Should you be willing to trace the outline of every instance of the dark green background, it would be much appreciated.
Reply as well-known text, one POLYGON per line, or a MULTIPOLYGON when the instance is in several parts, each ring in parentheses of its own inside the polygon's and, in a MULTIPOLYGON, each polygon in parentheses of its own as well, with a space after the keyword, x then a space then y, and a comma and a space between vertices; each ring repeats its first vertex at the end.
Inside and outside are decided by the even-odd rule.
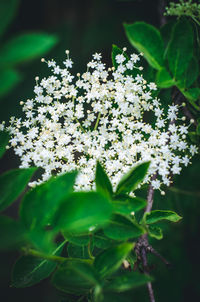
MULTIPOLYGON (((1 41, 2 45, 8 39, 18 33, 36 31, 43 31, 56 34, 59 38, 58 44, 44 57, 49 58, 54 58, 61 63, 65 56, 64 51, 69 48, 74 63, 74 72, 83 71, 93 52, 102 52, 104 61, 111 66, 111 52, 112 44, 116 44, 120 47, 127 46, 131 49, 125 36, 122 24, 123 22, 132 23, 137 20, 144 21, 159 27, 163 20, 160 13, 160 6, 164 1, 152 0, 119 1, 112 0, 22 0, 15 18, 1 41)), ((164 232, 164 240, 151 242, 172 264, 172 268, 168 269, 157 259, 151 256, 152 272, 156 280, 153 284, 155 292, 156 301, 173 302, 200 301, 199 273, 200 269, 200 238, 200 198, 199 175, 200 165, 198 155, 190 167, 184 169, 183 173, 174 181, 174 187, 183 190, 176 194, 170 189, 163 198, 157 193, 154 205, 156 209, 174 209, 184 219, 178 224, 163 224, 164 232), (188 191, 185 195, 183 191, 188 191)), ((2 301, 29 301, 48 302, 59 301, 57 293, 45 280, 32 288, 20 289, 9 288, 9 283, 11 267, 17 257, 16 253, 7 252, 0 257, 0 272, 1 284, 0 297, 2 301)), ((19 101, 32 97, 35 76, 44 76, 48 74, 48 67, 37 59, 30 63, 21 65, 19 69, 24 76, 23 80, 14 90, 1 100, 0 120, 8 120, 11 115, 20 116, 20 109, 19 101)), ((12 151, 8 151, 0 163, 0 170, 4 171, 17 166, 18 162, 12 151)), ((147 289, 143 287, 132 293, 134 301, 148 302, 147 289)), ((15 216, 17 215, 17 202, 7 212, 15 216)))

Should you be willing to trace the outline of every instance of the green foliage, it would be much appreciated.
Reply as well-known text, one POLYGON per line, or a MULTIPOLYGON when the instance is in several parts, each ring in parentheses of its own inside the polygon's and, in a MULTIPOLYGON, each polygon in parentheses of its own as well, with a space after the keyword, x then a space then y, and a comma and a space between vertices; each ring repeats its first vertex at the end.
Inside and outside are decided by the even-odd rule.
POLYGON ((163 41, 162 40, 160 33, 156 28, 151 25, 147 24, 143 22, 136 22, 133 24, 124 24, 125 31, 128 39, 133 46, 139 51, 143 53, 145 58, 152 67, 158 70, 159 70, 163 67, 164 63, 163 57, 164 53, 163 41))
POLYGON ((149 282, 153 281, 153 279, 147 275, 141 274, 137 272, 127 272, 123 273, 119 276, 114 277, 108 284, 106 287, 106 289, 111 290, 117 292, 123 292, 131 289, 136 288, 149 282))
POLYGON ((164 220, 166 220, 174 222, 178 222, 178 221, 183 218, 176 213, 172 211, 160 210, 155 210, 145 214, 144 219, 147 224, 151 224, 164 220))
POLYGON ((0 51, 0 66, 14 66, 18 64, 35 58, 45 53, 50 49, 57 43, 57 39, 56 36, 50 35, 43 33, 30 33, 28 34, 21 34, 15 37, 10 40, 4 45, 0 51))
POLYGON ((26 242, 26 235, 27 235, 23 226, 20 222, 10 218, 11 217, 4 216, 0 216, 0 250, 16 249, 26 242))
MULTIPOLYGON (((24 255, 26 256, 21 256, 16 262, 13 268, 12 274, 11 285, 11 286, 19 288, 29 287, 34 285, 38 283, 42 280, 48 277, 53 272, 56 267, 57 263, 46 259, 38 258, 31 255, 24 255)), ((64 244, 62 243, 53 251, 52 255, 59 255, 61 252, 64 244)))
POLYGON ((147 203, 146 200, 142 199, 143 198, 134 197, 134 198, 124 194, 125 195, 119 195, 115 196, 113 201, 112 203, 114 207, 114 212, 121 214, 128 215, 130 215, 131 212, 135 212, 140 210, 144 208, 145 207, 147 203))
POLYGON ((119 245, 112 247, 98 254, 94 261, 94 267, 98 273, 101 279, 102 278, 103 278, 110 275, 116 271, 119 268, 123 261, 128 255, 133 248, 134 247, 133 243, 123 243, 119 245))
POLYGON ((57 177, 53 177, 46 182, 34 188, 25 195, 22 202, 20 209, 20 215, 23 222, 26 227, 31 230, 45 227, 50 223, 51 223, 56 211, 60 206, 63 200, 72 192, 75 179, 77 174, 75 171, 71 173, 65 174, 57 177))
POLYGON ((67 197, 62 203, 55 216, 53 223, 53 227, 64 230, 72 232, 80 233, 88 231, 92 227, 98 227, 103 225, 108 222, 110 217, 112 213, 112 206, 109 200, 103 195, 97 192, 74 192, 67 197))
POLYGON ((31 168, 27 169, 21 169, 11 170, 1 175, 0 176, 0 189, 1 193, 0 200, 0 211, 1 211, 8 207, 11 203, 15 201, 19 195, 23 192, 31 178, 36 170, 36 168, 31 168))
POLYGON ((111 197, 113 193, 112 185, 104 169, 99 162, 97 162, 96 173, 95 181, 96 183, 96 187, 97 191, 102 192, 111 197))
POLYGON ((6 146, 7 146, 9 140, 9 136, 8 132, 2 131, 0 131, 0 158, 2 157, 6 150, 6 146))
POLYGON ((194 42, 193 29, 190 23, 185 19, 180 19, 182 20, 177 21, 173 29, 172 35, 170 43, 168 50, 167 55, 169 66, 170 72, 171 70, 173 77, 177 80, 181 79, 180 78, 180 77, 187 68, 192 58, 193 54, 193 44, 194 42))
POLYGON ((22 79, 21 74, 17 71, 13 69, 5 69, 7 70, 2 70, 0 76, 0 97, 4 96, 5 95, 17 85, 21 80, 22 79))
POLYGON ((70 260, 58 267, 58 268, 54 274, 52 279, 51 281, 54 286, 58 289, 67 293, 70 293, 79 295, 83 294, 87 294, 92 287, 98 283, 97 279, 96 278, 95 273, 91 265, 91 261, 87 260, 74 259, 70 259, 70 260))
POLYGON ((156 226, 151 226, 151 224, 148 228, 148 232, 149 236, 158 240, 161 240, 163 237, 163 233, 161 228, 156 226))
POLYGON ((150 163, 151 162, 146 162, 144 163, 139 165, 131 169, 127 174, 123 176, 119 183, 118 183, 116 191, 116 195, 118 195, 128 193, 128 194, 136 189, 138 186, 143 180, 148 170, 150 163))
POLYGON ((157 83, 158 87, 163 88, 168 88, 175 85, 175 84, 174 80, 173 80, 168 72, 164 67, 163 69, 162 69, 157 72, 156 79, 156 85, 157 83))
POLYGON ((109 225, 104 228, 104 233, 107 237, 112 239, 115 240, 120 240, 118 241, 136 238, 140 236, 145 233, 144 229, 140 226, 136 222, 131 220, 131 219, 121 215, 117 214, 111 218, 109 225))
POLYGON ((126 58, 125 63, 127 63, 129 59, 129 58, 125 52, 117 46, 116 45, 112 45, 112 61, 113 65, 117 70, 118 65, 119 65, 116 61, 116 56, 120 54, 123 54, 125 57, 126 58))

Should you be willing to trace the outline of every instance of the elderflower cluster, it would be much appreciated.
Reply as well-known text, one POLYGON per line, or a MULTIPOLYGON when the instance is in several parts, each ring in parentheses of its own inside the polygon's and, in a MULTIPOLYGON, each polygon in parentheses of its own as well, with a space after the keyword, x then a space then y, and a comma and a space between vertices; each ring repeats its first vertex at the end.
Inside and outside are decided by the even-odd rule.
POLYGON ((25 117, 21 118, 11 117, 8 129, 11 134, 10 145, 21 159, 21 168, 26 168, 32 166, 42 167, 44 172, 40 180, 33 182, 32 186, 45 181, 53 175, 71 171, 77 168, 80 172, 76 181, 75 190, 89 190, 94 188, 95 168, 97 159, 102 163, 115 188, 121 177, 135 165, 147 161, 151 161, 150 168, 143 183, 149 183, 152 175, 157 174, 157 178, 151 182, 155 189, 160 189, 162 184, 170 186, 170 174, 179 174, 183 166, 187 166, 191 158, 197 151, 196 146, 188 144, 186 140, 189 125, 181 124, 178 115, 178 106, 170 105, 166 113, 161 106, 160 100, 153 96, 152 91, 156 90, 155 83, 147 83, 139 72, 143 68, 138 66, 140 55, 132 54, 129 60, 124 53, 116 55, 115 60, 118 67, 106 68, 101 59, 101 54, 94 54, 92 61, 87 64, 87 71, 81 75, 73 76, 70 71, 73 63, 69 56, 69 51, 66 51, 67 57, 64 62, 64 67, 58 66, 54 60, 46 61, 42 59, 52 71, 52 75, 39 81, 37 76, 34 89, 35 97, 21 103, 25 117), (134 77, 130 74, 135 70, 139 73, 134 77))
POLYGON ((199 25, 200 13, 200 4, 196 3, 192 3, 194 2, 191 0, 186 1, 182 0, 180 0, 179 3, 170 2, 169 5, 169 7, 166 7, 166 10, 165 15, 168 16, 179 16, 177 17, 184 16, 188 16, 194 19, 194 21, 198 23, 199 25))

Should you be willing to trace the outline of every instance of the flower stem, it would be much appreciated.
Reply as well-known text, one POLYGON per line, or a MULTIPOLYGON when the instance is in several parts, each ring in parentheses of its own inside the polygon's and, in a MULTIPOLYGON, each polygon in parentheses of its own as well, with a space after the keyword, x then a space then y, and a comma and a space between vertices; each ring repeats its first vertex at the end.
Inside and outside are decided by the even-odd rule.
POLYGON ((94 131, 97 130, 98 125, 100 120, 101 114, 99 111, 97 118, 94 128, 94 131))

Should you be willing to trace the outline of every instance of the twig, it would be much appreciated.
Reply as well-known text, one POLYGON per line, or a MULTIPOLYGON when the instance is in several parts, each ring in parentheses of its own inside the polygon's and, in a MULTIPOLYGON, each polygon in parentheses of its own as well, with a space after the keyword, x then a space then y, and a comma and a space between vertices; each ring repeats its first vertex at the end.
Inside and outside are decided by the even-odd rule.
POLYGON ((162 27, 165 23, 166 25, 167 19, 165 15, 164 17, 164 13, 166 5, 166 1, 164 0, 159 0, 158 7, 158 11, 160 20, 160 24, 162 27))

